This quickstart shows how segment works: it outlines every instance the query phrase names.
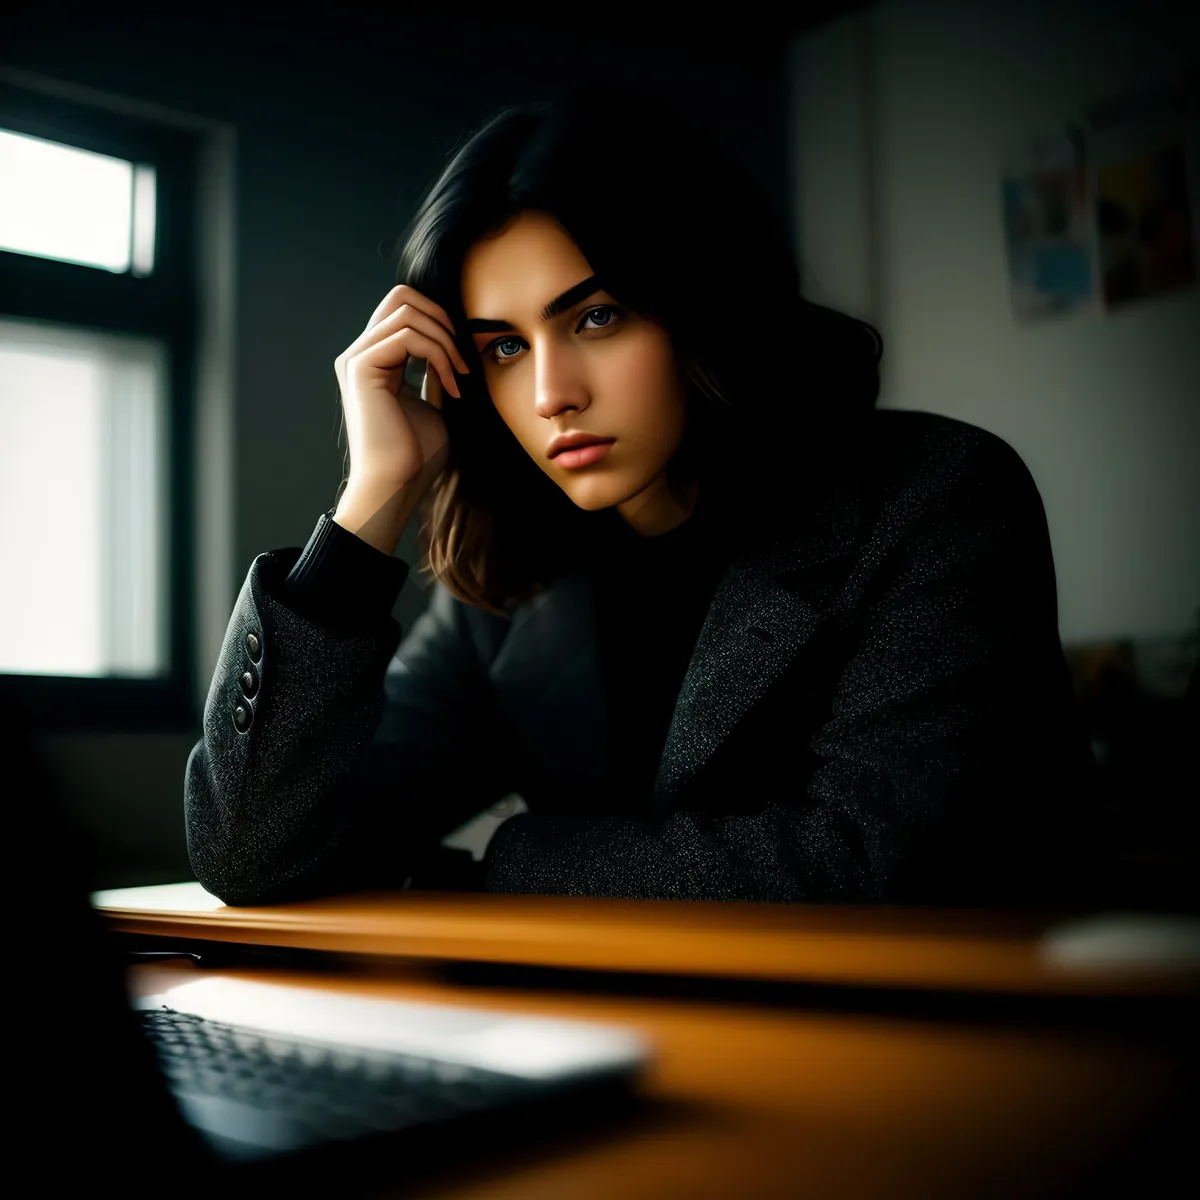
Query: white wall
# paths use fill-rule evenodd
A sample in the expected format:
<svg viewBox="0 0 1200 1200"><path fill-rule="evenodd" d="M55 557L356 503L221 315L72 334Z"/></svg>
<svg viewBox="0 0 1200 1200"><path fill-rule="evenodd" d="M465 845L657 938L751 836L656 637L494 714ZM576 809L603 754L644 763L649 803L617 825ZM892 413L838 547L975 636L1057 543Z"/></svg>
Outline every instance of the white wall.
<svg viewBox="0 0 1200 1200"><path fill-rule="evenodd" d="M1101 309L1034 323L1018 323L1010 305L1001 204L1000 174L1010 145L1081 116L1089 104L1177 71L1200 46L1200 6L1087 2L889 0L797 38L788 57L792 189L805 284L810 296L875 322L885 341L881 406L943 413L996 432L1017 449L1035 477L1045 501L1058 574L1060 630L1064 644L1111 637L1151 638L1195 629L1200 596L1200 288L1105 312Z"/></svg>

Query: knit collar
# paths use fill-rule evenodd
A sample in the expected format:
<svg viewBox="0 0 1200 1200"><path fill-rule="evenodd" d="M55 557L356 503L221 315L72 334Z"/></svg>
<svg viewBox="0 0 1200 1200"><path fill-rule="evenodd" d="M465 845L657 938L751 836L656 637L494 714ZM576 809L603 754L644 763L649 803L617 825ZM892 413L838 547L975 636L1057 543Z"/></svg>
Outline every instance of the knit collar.
<svg viewBox="0 0 1200 1200"><path fill-rule="evenodd" d="M681 554L704 545L709 522L704 489L701 488L697 501L688 517L678 525L663 533L649 536L641 534L630 527L615 508L610 513L609 543L612 550L626 556L632 556L652 561Z"/></svg>

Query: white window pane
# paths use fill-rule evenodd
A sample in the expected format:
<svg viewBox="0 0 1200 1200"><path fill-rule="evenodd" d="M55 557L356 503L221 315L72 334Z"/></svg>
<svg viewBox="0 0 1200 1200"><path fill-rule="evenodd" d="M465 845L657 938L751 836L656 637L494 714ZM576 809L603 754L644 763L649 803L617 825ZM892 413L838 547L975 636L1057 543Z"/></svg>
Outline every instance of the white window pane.
<svg viewBox="0 0 1200 1200"><path fill-rule="evenodd" d="M156 174L154 168L145 164L139 164L134 168L133 185L132 269L135 276L148 276L153 272L156 226Z"/></svg>
<svg viewBox="0 0 1200 1200"><path fill-rule="evenodd" d="M0 671L27 674L146 677L163 674L166 666L165 578L167 469L165 447L165 404L168 358L165 345L156 339L80 330L48 323L0 319L0 508L8 517L0 526L0 559L6 572L0 591Z"/></svg>
<svg viewBox="0 0 1200 1200"><path fill-rule="evenodd" d="M155 168L132 162L0 128L0 249L124 272L134 265L136 274L146 275L152 268L154 230Z"/></svg>

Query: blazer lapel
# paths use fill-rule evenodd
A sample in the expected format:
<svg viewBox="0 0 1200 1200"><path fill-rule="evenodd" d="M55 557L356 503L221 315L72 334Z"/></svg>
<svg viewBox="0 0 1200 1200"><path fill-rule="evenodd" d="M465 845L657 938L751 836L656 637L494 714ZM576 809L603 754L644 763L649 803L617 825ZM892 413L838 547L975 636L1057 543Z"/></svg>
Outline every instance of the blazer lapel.
<svg viewBox="0 0 1200 1200"><path fill-rule="evenodd" d="M654 806L668 808L785 671L801 671L810 660L814 670L830 646L820 635L836 609L836 599L855 563L856 506L837 496L818 513L806 532L754 557L733 559L719 583L680 689L656 780Z"/></svg>
<svg viewBox="0 0 1200 1200"><path fill-rule="evenodd" d="M769 551L731 561L718 583L679 692L655 783L655 805L670 806L782 673L810 656L819 659L823 643L818 636L854 562L858 511L856 495L840 487L812 515L801 534L780 539ZM585 573L566 574L514 614L511 627L490 670L492 685L535 759L558 786L589 787L606 774L609 730L597 653L593 588Z"/></svg>

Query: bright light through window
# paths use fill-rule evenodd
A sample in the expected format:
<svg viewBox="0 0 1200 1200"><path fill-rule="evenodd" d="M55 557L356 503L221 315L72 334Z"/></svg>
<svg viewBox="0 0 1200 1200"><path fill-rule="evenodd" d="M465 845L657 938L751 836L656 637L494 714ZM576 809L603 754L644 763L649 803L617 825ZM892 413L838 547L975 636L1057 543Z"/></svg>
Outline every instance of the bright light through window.
<svg viewBox="0 0 1200 1200"><path fill-rule="evenodd" d="M144 276L153 271L156 179L155 168L0 128L0 249Z"/></svg>
<svg viewBox="0 0 1200 1200"><path fill-rule="evenodd" d="M0 671L26 674L149 677L166 671L166 548L165 501L169 484L165 459L168 350L158 339L0 317L0 513L0 556L6 585L0 588Z"/></svg>

